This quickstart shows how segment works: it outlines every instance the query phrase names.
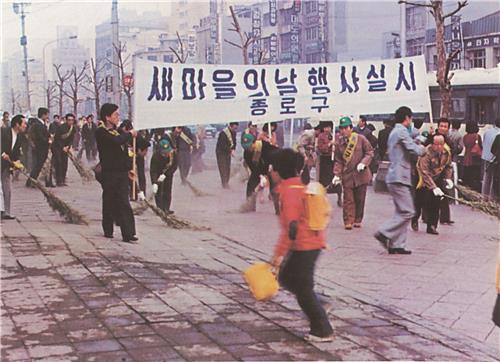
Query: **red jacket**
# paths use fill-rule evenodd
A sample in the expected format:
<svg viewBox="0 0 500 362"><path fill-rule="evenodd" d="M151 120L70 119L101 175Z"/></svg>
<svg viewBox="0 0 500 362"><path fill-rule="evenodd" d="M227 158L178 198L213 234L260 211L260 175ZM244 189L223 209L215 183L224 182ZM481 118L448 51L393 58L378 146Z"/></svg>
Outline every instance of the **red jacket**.
<svg viewBox="0 0 500 362"><path fill-rule="evenodd" d="M300 177L293 177L282 181L277 187L277 192L279 193L280 205L280 217L281 231L279 240L275 248L275 256L283 256L287 254L289 250L296 250L301 251L322 249L326 247L325 236L325 231L314 231L309 229L305 205L305 187L302 183ZM296 240L290 240L288 236L289 224L293 221L298 221L298 227Z"/></svg>

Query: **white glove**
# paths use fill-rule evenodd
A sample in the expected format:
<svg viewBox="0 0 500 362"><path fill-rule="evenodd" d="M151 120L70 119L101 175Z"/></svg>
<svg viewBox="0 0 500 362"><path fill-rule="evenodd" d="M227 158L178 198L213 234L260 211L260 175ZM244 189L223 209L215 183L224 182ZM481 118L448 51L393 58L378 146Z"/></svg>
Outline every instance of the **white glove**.
<svg viewBox="0 0 500 362"><path fill-rule="evenodd" d="M434 195L437 197L442 197L440 198L444 197L445 194L443 192L439 187L437 187L432 190Z"/></svg>
<svg viewBox="0 0 500 362"><path fill-rule="evenodd" d="M415 141L419 144L424 144L427 140L427 138L426 137L422 135L418 135L415 139Z"/></svg>
<svg viewBox="0 0 500 362"><path fill-rule="evenodd" d="M452 180L451 179L447 179L445 180L446 184L445 188L448 189L452 189L454 185Z"/></svg>
<svg viewBox="0 0 500 362"><path fill-rule="evenodd" d="M357 171L360 172L364 171L366 167L366 165L362 163L359 163L357 166Z"/></svg>
<svg viewBox="0 0 500 362"><path fill-rule="evenodd" d="M137 195L139 201L143 201L145 200L145 196L143 191L140 191Z"/></svg>
<svg viewBox="0 0 500 362"><path fill-rule="evenodd" d="M154 194L157 194L158 190L158 186L156 183L152 185L152 190Z"/></svg>
<svg viewBox="0 0 500 362"><path fill-rule="evenodd" d="M331 183L335 186L341 183L341 181L340 177L336 176L334 176Z"/></svg>
<svg viewBox="0 0 500 362"><path fill-rule="evenodd" d="M265 188L266 187L268 183L267 179L264 175L260 175L260 180L259 185L261 188Z"/></svg>
<svg viewBox="0 0 500 362"><path fill-rule="evenodd" d="M158 177L157 181L160 183L163 182L166 178L167 177L163 174L162 174Z"/></svg>

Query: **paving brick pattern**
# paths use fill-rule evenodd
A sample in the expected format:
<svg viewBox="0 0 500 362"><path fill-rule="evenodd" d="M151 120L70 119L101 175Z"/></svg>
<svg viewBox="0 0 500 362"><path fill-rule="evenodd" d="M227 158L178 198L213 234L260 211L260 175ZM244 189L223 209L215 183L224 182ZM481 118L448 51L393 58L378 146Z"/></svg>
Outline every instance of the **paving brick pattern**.
<svg viewBox="0 0 500 362"><path fill-rule="evenodd" d="M277 229L268 204L263 204L261 212L250 216L237 214L213 197L193 198L188 189L176 184L175 206L179 214L201 223L211 223L212 231L197 232L170 230L148 211L136 218L140 239L136 245L102 238L99 221L100 189L96 183L82 184L71 169L69 187L54 191L88 216L91 226L67 225L49 209L39 191L24 188L20 182L14 184L14 212L19 220L2 223L1 324L2 361L42 360L46 361L77 360L85 361L268 360L473 360L490 361L497 360L499 350L494 346L448 326L440 319L460 317L478 298L475 284L482 283L491 259L486 253L477 252L488 266L481 269L484 274L462 278L462 289L454 288L438 298L442 306L437 306L430 287L428 293L421 292L427 281L452 276L435 270L428 254L460 259L464 249L458 248L456 252L426 251L426 240L411 259L390 259L374 247L360 248L359 243L369 243L345 234L344 243L354 243L348 247L334 247L332 253L325 253L318 270L317 289L332 301L333 308L329 316L335 331L335 339L332 343L313 344L303 341L302 336L307 330L307 324L293 297L282 290L271 302L257 302L250 296L240 272L254 261L268 259L276 237ZM387 300L387 292L394 283L388 276L390 268L376 265L385 261L394 268L392 272L404 287L392 290L393 296ZM204 177L215 177L214 170L192 177L199 184ZM242 187L236 183L228 196L236 198ZM423 304L421 313L415 313L410 300ZM207 187L213 195L219 192L216 184L207 182ZM239 235L234 233L237 219L242 226ZM328 256L339 253L333 267ZM332 227L336 234L344 236L335 223ZM408 309L398 305L394 300L408 303ZM365 284L364 288L354 287L353 282ZM470 330L469 323L462 322L466 331ZM442 236L441 243L452 243ZM415 279L403 279L409 275L416 275ZM362 266L371 257L372 264ZM378 273L377 281L373 281L373 273ZM386 291L377 295L377 288Z"/></svg>

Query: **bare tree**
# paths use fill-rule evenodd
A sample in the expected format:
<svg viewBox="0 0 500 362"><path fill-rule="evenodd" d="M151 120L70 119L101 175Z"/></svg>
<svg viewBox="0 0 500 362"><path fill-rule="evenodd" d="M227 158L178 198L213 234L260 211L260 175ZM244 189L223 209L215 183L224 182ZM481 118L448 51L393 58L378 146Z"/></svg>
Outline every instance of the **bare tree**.
<svg viewBox="0 0 500 362"><path fill-rule="evenodd" d="M451 96L452 90L451 80L454 74L450 72L450 67L452 60L460 53L460 48L448 54L446 53L444 33L445 29L445 19L457 14L462 8L468 5L468 0L458 1L455 9L447 14L443 13L443 0L431 0L419 3L403 0L399 0L398 4L406 4L429 8L429 11L435 20L436 28L436 43L438 62L438 67L436 76L440 91L441 103L440 117L448 118L451 114L453 105Z"/></svg>
<svg viewBox="0 0 500 362"><path fill-rule="evenodd" d="M244 64L249 64L248 53L248 49L253 42L255 41L255 37L249 33L242 30L237 17L232 6L229 7L231 13L232 19L232 28L228 29L229 31L233 31L239 34L240 40L240 44L237 44L226 39L223 40L231 45L241 49L242 53L243 59Z"/></svg>
<svg viewBox="0 0 500 362"><path fill-rule="evenodd" d="M105 84L105 77L99 79L99 75L104 68L105 64L101 66L97 66L97 64L92 57L91 59L89 73L86 78L88 85L82 84L82 87L92 94L95 102L96 114L98 117L100 109L100 98L101 92Z"/></svg>
<svg viewBox="0 0 500 362"><path fill-rule="evenodd" d="M14 90L14 88L11 88L11 102L12 110L11 114L13 115L16 113L16 109L18 109L21 114L22 112L21 101L21 97L19 93Z"/></svg>
<svg viewBox="0 0 500 362"><path fill-rule="evenodd" d="M178 32L176 32L176 33L178 40L178 48L179 52L173 48L171 47L169 47L172 52L173 52L177 59L177 62L183 64L185 63L188 57L188 56L187 52L185 55L184 44Z"/></svg>
<svg viewBox="0 0 500 362"><path fill-rule="evenodd" d="M59 113L61 116L63 113L63 108L65 92L65 86L67 81L71 76L71 72L67 71L63 74L61 69L63 65L59 64L55 64L53 65L56 71L57 80L55 82L58 91Z"/></svg>
<svg viewBox="0 0 500 362"><path fill-rule="evenodd" d="M71 70L69 80L68 78L69 84L69 90L63 89L64 94L70 99L73 105L73 113L77 118L78 108L78 104L83 101L79 96L80 91L82 86L86 79L86 74L88 67L88 63L86 60L81 67L81 69L77 70L77 66L73 66Z"/></svg>
<svg viewBox="0 0 500 362"><path fill-rule="evenodd" d="M51 107L54 102L55 92L56 94L57 89L56 85L50 81L47 82L47 86L45 89L44 88L47 107L50 114Z"/></svg>
<svg viewBox="0 0 500 362"><path fill-rule="evenodd" d="M119 85L120 91L124 93L127 97L128 113L128 120L132 121L133 112L132 105L132 99L134 91L133 78L133 74L127 75L126 72L126 68L130 61L130 54L125 57L124 54L126 48L126 44L120 45L113 44L114 49L117 55L117 64L111 60L107 59L112 65L118 68L120 75L121 81Z"/></svg>

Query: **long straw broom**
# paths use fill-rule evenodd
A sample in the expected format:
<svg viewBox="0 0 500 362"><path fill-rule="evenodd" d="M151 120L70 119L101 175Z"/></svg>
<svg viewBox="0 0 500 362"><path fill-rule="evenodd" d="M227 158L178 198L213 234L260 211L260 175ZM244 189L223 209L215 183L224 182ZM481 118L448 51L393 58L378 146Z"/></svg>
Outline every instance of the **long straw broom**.
<svg viewBox="0 0 500 362"><path fill-rule="evenodd" d="M198 231L203 231L210 230L210 228L197 226L189 222L176 217L172 215L169 215L155 205L150 201L146 199L144 202L156 215L160 217L160 219L170 227L176 229L186 229Z"/></svg>
<svg viewBox="0 0 500 362"><path fill-rule="evenodd" d="M69 223L71 224L88 225L88 222L83 215L76 210L71 207L66 203L44 187L39 181L32 178L29 175L24 169L24 166L10 162L14 168L19 170L23 175L29 179L32 184L42 192L46 199L50 207L55 211Z"/></svg>
<svg viewBox="0 0 500 362"><path fill-rule="evenodd" d="M500 218L500 204L496 202L488 200L481 194L467 187L460 185L456 185L455 187L464 198L455 198L451 196L445 194L445 197L471 207L474 209L495 217Z"/></svg>
<svg viewBox="0 0 500 362"><path fill-rule="evenodd" d="M213 196L210 194L200 190L193 185L190 181L186 180L185 181L191 190L194 194L194 195L198 197Z"/></svg>
<svg viewBox="0 0 500 362"><path fill-rule="evenodd" d="M94 176L92 172L84 167L81 162L77 159L75 157L72 152L68 150L66 153L67 153L68 157L71 161L79 174L82 178L82 179L86 181L90 181L94 180Z"/></svg>

